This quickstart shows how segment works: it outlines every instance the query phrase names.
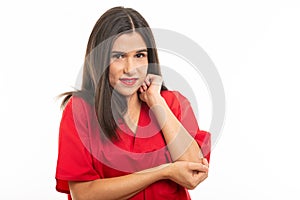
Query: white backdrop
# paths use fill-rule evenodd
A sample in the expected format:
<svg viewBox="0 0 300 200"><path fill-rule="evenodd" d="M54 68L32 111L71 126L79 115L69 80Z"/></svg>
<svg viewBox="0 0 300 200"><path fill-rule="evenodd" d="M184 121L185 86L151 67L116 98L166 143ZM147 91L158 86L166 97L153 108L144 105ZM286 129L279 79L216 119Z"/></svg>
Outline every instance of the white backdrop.
<svg viewBox="0 0 300 200"><path fill-rule="evenodd" d="M1 95L0 102L1 132L0 149L1 155L0 188L0 199L25 199L64 200L66 196L55 191L55 173L57 150L58 128L61 114L59 102L54 99L60 93L71 90L83 61L87 41L92 27L101 14L112 6L121 5L134 8L142 14L153 28L163 28L179 32L197 42L208 54L216 65L224 84L226 97L226 118L221 137L211 153L210 176L191 193L193 199L235 199L300 199L299 188L299 138L300 130L299 126L300 100L299 90L300 16L300 5L295 1L258 0L246 1L235 0L187 1L138 1L134 0L112 1L60 1L56 0L44 2L29 0L0 2L0 54L0 87ZM210 115L210 109L200 112L200 119ZM209 127L209 120L204 120L200 127Z"/></svg>

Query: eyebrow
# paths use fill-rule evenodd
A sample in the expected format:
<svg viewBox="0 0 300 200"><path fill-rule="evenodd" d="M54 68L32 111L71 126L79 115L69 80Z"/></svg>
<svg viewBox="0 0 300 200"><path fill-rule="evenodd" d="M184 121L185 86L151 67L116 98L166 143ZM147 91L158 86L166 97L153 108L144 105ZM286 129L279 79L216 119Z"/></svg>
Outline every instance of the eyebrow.
<svg viewBox="0 0 300 200"><path fill-rule="evenodd" d="M112 54L126 54L126 52L118 51L112 51ZM146 52L149 50L145 49L142 49L135 51L137 53Z"/></svg>

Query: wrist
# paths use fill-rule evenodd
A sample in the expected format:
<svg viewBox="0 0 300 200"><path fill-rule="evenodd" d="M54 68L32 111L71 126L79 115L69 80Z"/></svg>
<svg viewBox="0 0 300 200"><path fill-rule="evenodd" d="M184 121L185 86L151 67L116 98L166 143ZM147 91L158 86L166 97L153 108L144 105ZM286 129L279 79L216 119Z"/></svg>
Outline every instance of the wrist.
<svg viewBox="0 0 300 200"><path fill-rule="evenodd" d="M150 98L149 99L149 105L148 105L150 108L157 105L161 105L165 104L165 99L160 95L155 95Z"/></svg>
<svg viewBox="0 0 300 200"><path fill-rule="evenodd" d="M145 170L142 172L145 173L150 172L151 173L151 177L152 177L157 181L161 180L170 179L171 177L171 167L169 167L173 164L171 163L165 163L167 164L163 164L153 168Z"/></svg>
<svg viewBox="0 0 300 200"><path fill-rule="evenodd" d="M167 163L169 164L164 164L162 170L162 179L171 179L172 175L172 167L173 163Z"/></svg>

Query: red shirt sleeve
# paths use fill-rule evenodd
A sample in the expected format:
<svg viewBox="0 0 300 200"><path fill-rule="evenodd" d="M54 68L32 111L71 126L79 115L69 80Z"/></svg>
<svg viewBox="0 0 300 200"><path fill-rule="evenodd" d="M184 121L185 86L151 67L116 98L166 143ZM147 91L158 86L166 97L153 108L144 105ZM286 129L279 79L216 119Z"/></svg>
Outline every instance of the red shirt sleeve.
<svg viewBox="0 0 300 200"><path fill-rule="evenodd" d="M92 156L87 149L86 145L83 144L82 140L88 137L88 125L87 121L88 119L85 107L85 102L81 98L73 96L69 101L66 106L63 112L59 131L58 156L56 172L56 187L57 191L66 193L70 193L68 185L68 181L86 181L98 179L99 177L93 166L93 161Z"/></svg>
<svg viewBox="0 0 300 200"><path fill-rule="evenodd" d="M180 93L176 91L170 92L171 91L167 91L162 93L162 95L165 99L170 108L174 114L182 124L185 128L194 138L198 144L204 156L208 161L210 160L211 142L211 136L209 132L202 130L199 129L198 123L190 103L189 100Z"/></svg>

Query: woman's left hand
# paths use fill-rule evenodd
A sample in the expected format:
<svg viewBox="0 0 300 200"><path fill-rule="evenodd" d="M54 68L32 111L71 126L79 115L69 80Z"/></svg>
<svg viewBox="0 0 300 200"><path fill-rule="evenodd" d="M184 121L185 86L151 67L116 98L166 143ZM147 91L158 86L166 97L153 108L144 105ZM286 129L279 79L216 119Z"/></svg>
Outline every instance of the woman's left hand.
<svg viewBox="0 0 300 200"><path fill-rule="evenodd" d="M160 93L163 80L161 76L152 74L148 74L145 79L143 83L139 89L140 93L140 99L145 102L146 102L149 107L150 107L157 103L158 99L159 101L161 97Z"/></svg>

